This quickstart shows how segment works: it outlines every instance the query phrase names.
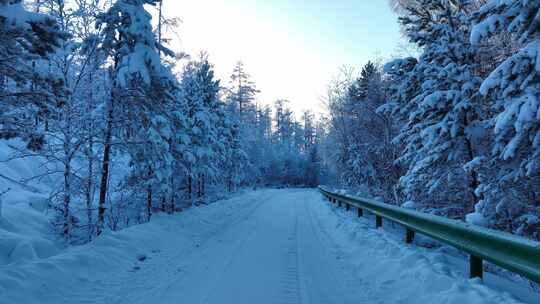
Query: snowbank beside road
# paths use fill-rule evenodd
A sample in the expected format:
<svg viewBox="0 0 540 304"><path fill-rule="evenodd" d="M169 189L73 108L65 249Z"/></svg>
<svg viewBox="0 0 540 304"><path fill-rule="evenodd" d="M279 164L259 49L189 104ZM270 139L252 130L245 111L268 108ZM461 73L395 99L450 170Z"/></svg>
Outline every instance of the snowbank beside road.
<svg viewBox="0 0 540 304"><path fill-rule="evenodd" d="M0 265L4 265L49 257L58 253L62 246L57 237L53 233L47 212L48 196L53 183L50 176L45 175L40 179L33 180L29 183L24 182L34 177L38 176L45 172L40 160L34 157L30 157L15 159L10 159L14 151L9 145L23 146L22 142L15 140L0 141L0 191L1 195L0 230Z"/></svg>
<svg viewBox="0 0 540 304"><path fill-rule="evenodd" d="M118 303L108 301L117 297L126 297L126 294L114 294L116 289L107 281L112 278L115 283L128 282L142 266L155 256L159 256L165 248L173 252L179 252L188 248L194 248L205 239L215 234L224 225L244 216L250 209L256 206L252 203L268 195L266 191L248 193L239 198L235 198L206 206L194 208L172 216L159 214L149 223L134 226L118 232L107 232L91 243L83 246L71 247L48 258L40 259L26 259L7 265L0 265L0 304L20 304L101 303ZM163 265L163 272L177 265ZM5 243L3 238L0 246ZM131 291L128 286L126 292ZM150 286L153 282L147 282Z"/></svg>

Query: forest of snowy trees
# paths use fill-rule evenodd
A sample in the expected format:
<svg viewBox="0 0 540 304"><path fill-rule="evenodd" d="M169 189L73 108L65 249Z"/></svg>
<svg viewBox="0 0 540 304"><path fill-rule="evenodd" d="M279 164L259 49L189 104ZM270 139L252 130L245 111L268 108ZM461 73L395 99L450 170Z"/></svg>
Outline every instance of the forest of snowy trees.
<svg viewBox="0 0 540 304"><path fill-rule="evenodd" d="M346 71L330 86L328 97L329 117L327 123L328 136L324 141L324 162L330 164L337 184L358 190L386 201L423 211L530 237L540 240L540 101L540 17L540 0L395 0L391 3L398 15L404 36L417 50L418 55L393 60L383 63L367 63L358 76Z"/></svg>
<svg viewBox="0 0 540 304"><path fill-rule="evenodd" d="M310 111L294 116L285 99L276 101L275 107L261 106L257 96L259 92L242 63L238 62L228 83L222 83L214 74L214 68L207 54L175 53L167 47L168 37L180 21L164 18L159 0L33 0L0 0L0 137L16 151L12 158L36 158L57 183L49 200L49 208L56 214L54 224L69 243L87 242L107 229L117 230L135 223L149 221L155 212L177 212L192 204L205 203L214 196L248 186L318 186L320 166L317 149L323 131Z"/></svg>
<svg viewBox="0 0 540 304"><path fill-rule="evenodd" d="M321 183L346 188L392 203L533 238L540 239L540 41L540 0L391 0L405 37L414 49L408 57L368 62L358 75L346 69L328 86L327 113L318 118L312 111L293 113L288 100L277 99L272 107L261 102L256 84L241 61L236 64L229 80L217 79L209 53L191 54L172 51L168 46L179 20L166 18L161 11L162 0L0 0L0 136L15 152L10 159L38 159L45 172L34 179L53 176L56 183L47 207L55 213L54 225L69 243L86 243L108 229L115 230L150 220L155 212L174 213L194 204L203 204L220 195L245 187L294 186L314 187Z"/></svg>

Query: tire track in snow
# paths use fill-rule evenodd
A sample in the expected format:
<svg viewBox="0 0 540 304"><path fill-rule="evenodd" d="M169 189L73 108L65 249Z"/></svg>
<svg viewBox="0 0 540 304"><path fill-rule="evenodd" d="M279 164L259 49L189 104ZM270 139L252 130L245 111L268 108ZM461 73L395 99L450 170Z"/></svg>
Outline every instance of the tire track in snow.
<svg viewBox="0 0 540 304"><path fill-rule="evenodd" d="M292 231L288 235L286 253L284 260L280 282L280 293L277 297L277 304L302 304L300 278L298 263L299 265L298 246L298 218L296 214L295 215Z"/></svg>
<svg viewBox="0 0 540 304"><path fill-rule="evenodd" d="M168 258L169 265L177 265L181 263L179 268L186 269L181 274L176 271L172 272L172 275L166 277L169 279L161 286L157 286L152 292L155 299L161 299L160 304L164 301L171 302L170 299L164 299L164 295L168 292L183 285L185 281L191 279L185 275L185 272L189 272L190 264L188 261L192 259L200 260L202 258L197 254L201 253L204 255L208 248L214 245L213 241L217 238L221 238L221 236L225 231L229 231L251 219L251 216L257 212L263 205L273 199L274 194L268 194L256 199L258 201L249 203L246 209L242 203L242 209L239 210L238 206L231 207L236 213L233 212L233 217L231 222L230 219L223 221L218 225L214 224L210 225L212 228L210 232L206 234L207 238L202 242L198 240L199 246L190 246L185 250L174 255ZM227 260L226 264L230 264L234 256L241 248L245 242L250 236L254 229L246 230L239 240L235 240L239 243L231 255L222 258ZM207 282L208 288L203 298L206 303L212 290L225 270L220 268L220 272ZM125 304L130 304L134 302L126 301ZM171 269L178 269L178 267L168 267ZM159 268L167 267L161 264ZM221 243L224 240L217 240ZM206 270L210 269L207 266Z"/></svg>
<svg viewBox="0 0 540 304"><path fill-rule="evenodd" d="M230 268L238 254L245 246L247 241L253 234L257 228L258 222L256 219L255 223L251 225L251 229L248 230L240 240L237 245L229 256L227 257L225 265L222 269L220 269L219 273L215 275L215 283L212 288L207 293L204 299L204 303L208 303L212 294L216 289L218 282L223 278L225 274Z"/></svg>

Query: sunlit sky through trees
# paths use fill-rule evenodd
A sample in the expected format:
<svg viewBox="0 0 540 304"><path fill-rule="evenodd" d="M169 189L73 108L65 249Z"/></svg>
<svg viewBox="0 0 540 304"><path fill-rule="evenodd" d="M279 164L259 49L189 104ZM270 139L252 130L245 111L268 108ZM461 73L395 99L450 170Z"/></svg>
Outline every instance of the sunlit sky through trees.
<svg viewBox="0 0 540 304"><path fill-rule="evenodd" d="M328 83L343 65L358 69L369 60L378 57L387 58L398 52L402 41L396 17L385 0L338 0L334 1L320 0L275 0L269 1L229 0L191 0L187 1L165 0L163 13L166 18L179 17L182 21L176 36L169 34L169 38L174 38L172 45L176 52L181 51L194 54L202 50L207 51L223 84L227 84L235 62L241 60L261 91L259 98L262 103L273 103L274 99L283 98L291 101L291 106L297 114L304 109L311 109L317 112L321 111L321 96L325 95L325 89Z"/></svg>

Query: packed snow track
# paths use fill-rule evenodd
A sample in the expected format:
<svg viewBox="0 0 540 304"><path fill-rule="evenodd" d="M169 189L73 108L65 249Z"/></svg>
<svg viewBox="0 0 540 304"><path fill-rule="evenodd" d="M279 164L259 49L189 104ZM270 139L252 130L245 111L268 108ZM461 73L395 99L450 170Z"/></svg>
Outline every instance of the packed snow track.
<svg viewBox="0 0 540 304"><path fill-rule="evenodd" d="M117 233L109 233L89 245L73 248L59 255L40 260L0 267L0 303L108 303L115 304L186 303L233 304L355 303L522 303L515 296L479 282L463 278L459 263L453 263L446 253L405 245L390 234L372 229L368 219L357 219L323 201L317 190L266 190L247 192L234 198L206 206L193 208L175 216L158 216L153 222L133 227Z"/></svg>

